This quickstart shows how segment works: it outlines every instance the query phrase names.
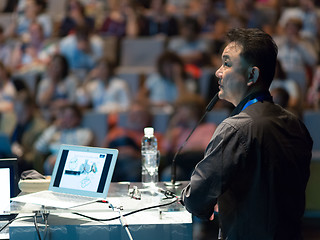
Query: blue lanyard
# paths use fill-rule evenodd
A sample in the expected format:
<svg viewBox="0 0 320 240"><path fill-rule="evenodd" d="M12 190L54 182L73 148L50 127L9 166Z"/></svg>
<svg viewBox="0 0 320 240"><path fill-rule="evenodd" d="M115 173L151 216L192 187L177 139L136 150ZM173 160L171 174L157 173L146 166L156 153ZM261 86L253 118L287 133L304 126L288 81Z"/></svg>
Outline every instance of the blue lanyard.
<svg viewBox="0 0 320 240"><path fill-rule="evenodd" d="M267 99L266 98L265 96L258 96L258 97L251 100L247 102L244 106L241 111L242 111L248 107L249 106L259 101L261 102Z"/></svg>
<svg viewBox="0 0 320 240"><path fill-rule="evenodd" d="M248 107L249 106L259 101L257 98L255 98L251 100L246 103L244 107L243 107L241 111L242 111Z"/></svg>

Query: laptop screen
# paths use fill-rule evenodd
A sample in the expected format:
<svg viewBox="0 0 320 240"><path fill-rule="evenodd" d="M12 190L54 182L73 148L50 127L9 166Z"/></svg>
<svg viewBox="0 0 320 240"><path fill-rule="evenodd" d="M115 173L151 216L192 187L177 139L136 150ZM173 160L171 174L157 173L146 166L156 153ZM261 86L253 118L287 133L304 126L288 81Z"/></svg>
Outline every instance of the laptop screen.
<svg viewBox="0 0 320 240"><path fill-rule="evenodd" d="M113 173L118 152L116 149L98 148L79 146L72 146L62 145L59 153L52 177L53 178L50 184L54 191L82 195L97 197L104 197L109 187Z"/></svg>
<svg viewBox="0 0 320 240"><path fill-rule="evenodd" d="M10 212L10 168L0 168L0 180L1 184L0 191L1 191L0 198L0 215L7 214L11 213Z"/></svg>

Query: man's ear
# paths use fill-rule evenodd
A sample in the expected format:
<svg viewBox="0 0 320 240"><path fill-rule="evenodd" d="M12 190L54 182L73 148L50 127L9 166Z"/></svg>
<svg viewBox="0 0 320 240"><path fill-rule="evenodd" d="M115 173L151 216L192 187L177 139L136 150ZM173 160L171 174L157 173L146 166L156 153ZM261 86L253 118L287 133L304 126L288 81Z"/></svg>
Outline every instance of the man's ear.
<svg viewBox="0 0 320 240"><path fill-rule="evenodd" d="M247 86L251 86L256 83L259 77L260 72L259 68L254 66L255 67L250 67L248 70L248 79Z"/></svg>

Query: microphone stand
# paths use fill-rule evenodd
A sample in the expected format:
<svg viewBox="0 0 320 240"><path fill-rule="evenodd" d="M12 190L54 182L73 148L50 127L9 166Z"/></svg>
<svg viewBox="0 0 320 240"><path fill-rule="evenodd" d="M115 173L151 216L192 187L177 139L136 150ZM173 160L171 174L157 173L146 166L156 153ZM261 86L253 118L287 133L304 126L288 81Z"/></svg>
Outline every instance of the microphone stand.
<svg viewBox="0 0 320 240"><path fill-rule="evenodd" d="M215 95L209 103L206 108L205 112L201 118L193 128L186 139L183 143L175 154L172 160L171 171L171 182L169 182L165 183L166 186L172 188L174 188L181 185L183 183L179 182L176 182L176 159L179 154L184 147L195 130L203 120L208 112L210 112L219 99L218 94L217 92Z"/></svg>

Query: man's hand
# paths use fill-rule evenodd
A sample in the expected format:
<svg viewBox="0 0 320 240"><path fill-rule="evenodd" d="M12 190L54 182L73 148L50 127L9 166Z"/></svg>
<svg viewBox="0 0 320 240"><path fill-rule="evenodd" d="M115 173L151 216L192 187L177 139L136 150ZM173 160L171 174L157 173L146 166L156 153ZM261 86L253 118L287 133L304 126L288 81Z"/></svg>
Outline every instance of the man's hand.
<svg viewBox="0 0 320 240"><path fill-rule="evenodd" d="M214 208L214 212L220 212L219 211L218 204L216 204ZM213 213L209 219L211 221L215 220L214 219L214 213Z"/></svg>

